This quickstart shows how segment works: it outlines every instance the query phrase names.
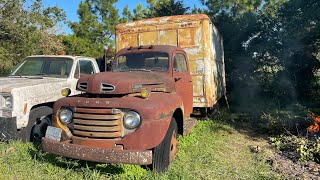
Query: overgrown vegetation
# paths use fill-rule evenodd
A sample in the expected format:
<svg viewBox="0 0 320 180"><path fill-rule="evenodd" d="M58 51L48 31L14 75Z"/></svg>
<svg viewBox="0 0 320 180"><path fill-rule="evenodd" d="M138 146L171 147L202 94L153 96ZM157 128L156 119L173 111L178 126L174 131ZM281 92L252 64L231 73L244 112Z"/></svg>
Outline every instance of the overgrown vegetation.
<svg viewBox="0 0 320 180"><path fill-rule="evenodd" d="M297 158L302 161L306 161L311 160L320 163L320 138L315 138L315 139L310 141L310 140L304 137L299 137L292 135L285 136L281 135L280 137L271 137L270 140L271 141L273 146L275 146L278 150L295 153L293 157L290 158Z"/></svg>
<svg viewBox="0 0 320 180"><path fill-rule="evenodd" d="M6 179L103 179L107 178L114 179L235 179L272 179L280 177L278 174L273 173L267 163L269 156L268 144L264 141L259 139L254 140L250 137L238 132L227 124L217 121L208 120L204 121L200 121L194 130L190 135L179 138L179 150L177 158L170 167L168 171L160 174L149 171L139 166L129 165L113 165L99 164L82 161L68 159L44 153L37 146L33 146L30 142L26 144L15 141L8 143L0 143L0 170L1 178ZM261 147L261 151L257 153L253 153L250 147L257 147Z"/></svg>
<svg viewBox="0 0 320 180"><path fill-rule="evenodd" d="M145 8L139 3L131 12L127 5L122 11L115 7L116 0L109 1L103 0L83 0L78 7L79 22L67 22L73 33L69 35L61 34L57 35L57 23L65 21L64 11L56 7L43 7L41 0L31 0L27 2L23 0L0 0L0 76L7 75L14 66L20 62L25 56L35 54L53 54L64 47L69 54L90 56L95 57L102 56L103 46L114 46L115 37L114 26L119 23L166 15L175 15L191 13L204 13L208 15L221 33L224 40L225 61L228 95L232 109L235 113L224 117L225 121L238 130L257 129L260 134L272 136L271 141L276 148L282 151L294 152L299 159L319 161L319 141L307 134L306 127L311 124L307 117L310 111L319 114L320 82L320 1L316 0L210 0L199 0L206 8L188 7L181 0L148 0ZM252 158L252 154L248 154L246 146L235 143L232 138L241 142L246 138L227 125L206 121L200 123L194 133L187 137L180 139L182 149L178 159L167 173L159 175L151 173L137 166L118 166L94 165L79 161L69 161L44 154L30 144L24 145L18 142L10 144L2 144L1 162L8 165L0 167L0 172L11 178L17 175L39 178L37 174L33 175L27 174L31 169L9 169L31 164L49 177L59 179L57 172L63 172L66 178L90 178L95 179L103 177L119 178L123 177L142 178L188 178L195 177L202 178L211 173L214 178L228 178L232 177L243 178L266 178L269 173L264 164ZM232 154L230 162L235 164L241 159L257 166L253 167L247 164L242 167L234 167L224 159L226 154ZM243 155L239 156L232 151L239 152L234 146L235 144L243 149ZM238 172L244 171L243 176ZM185 165L189 161L194 163ZM177 172L183 171L182 175Z"/></svg>

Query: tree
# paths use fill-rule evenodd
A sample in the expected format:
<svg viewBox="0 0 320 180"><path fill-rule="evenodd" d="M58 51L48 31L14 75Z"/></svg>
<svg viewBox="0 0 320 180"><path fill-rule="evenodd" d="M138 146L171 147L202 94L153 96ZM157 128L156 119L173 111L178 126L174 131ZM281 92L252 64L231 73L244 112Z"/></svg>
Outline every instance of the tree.
<svg viewBox="0 0 320 180"><path fill-rule="evenodd" d="M224 39L225 59L229 93L236 98L233 99L241 103L247 103L251 99L256 100L262 97L268 97L272 99L280 99L281 104L285 105L288 102L296 101L315 100L320 97L319 86L319 29L319 15L320 3L315 0L308 1L296 0L281 0L277 1L269 0L244 0L228 1L202 0L201 2L207 6L207 13L218 28Z"/></svg>
<svg viewBox="0 0 320 180"><path fill-rule="evenodd" d="M159 17L165 16L180 15L187 14L190 9L190 7L186 7L183 2L184 1L178 0L147 0L148 5L147 6L147 7L143 9L142 4L138 4L134 10L133 8L133 16L126 5L125 9L124 7L123 13L122 13L124 17L123 21L129 21L142 20L140 19Z"/></svg>
<svg viewBox="0 0 320 180"><path fill-rule="evenodd" d="M44 8L41 0L33 1L29 7L25 4L23 0L1 0L0 4L0 76L8 74L11 68L23 60L24 57L35 54L54 54L59 50L64 49L60 39L55 36L56 30L55 25L59 22L65 20L65 15L63 11L56 7L50 7Z"/></svg>
<svg viewBox="0 0 320 180"><path fill-rule="evenodd" d="M79 3L78 13L80 21L78 22L70 22L69 24L74 33L74 34L66 36L63 41L67 48L68 53L72 54L89 56L96 57L103 55L103 50L104 46L114 47L115 37L115 25L120 22L120 18L118 14L118 10L114 7L114 3L118 1L116 0L109 1L103 0L88 0Z"/></svg>
<svg viewBox="0 0 320 180"><path fill-rule="evenodd" d="M190 8L191 7L184 7L186 6L182 3L184 2L180 0L174 1L176 0L162 0L164 1L158 0L147 0L148 4L149 4L147 8L144 13L146 18L159 17L165 16L180 15L186 14Z"/></svg>

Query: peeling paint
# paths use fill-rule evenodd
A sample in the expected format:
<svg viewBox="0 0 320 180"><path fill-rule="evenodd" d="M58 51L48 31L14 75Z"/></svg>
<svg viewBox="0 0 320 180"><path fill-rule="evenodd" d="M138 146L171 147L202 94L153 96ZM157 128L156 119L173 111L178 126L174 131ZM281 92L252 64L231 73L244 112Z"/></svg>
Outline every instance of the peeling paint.
<svg viewBox="0 0 320 180"><path fill-rule="evenodd" d="M38 56L29 56L32 57L55 57L70 58L74 60L70 75L68 78L41 77L39 78L17 77L8 77L0 78L0 93L10 93L13 98L13 102L12 117L17 117L17 128L19 129L23 128L27 126L31 109L36 105L55 101L63 97L61 94L61 90L64 88L70 88L72 95L81 93L78 91L76 91L76 83L78 79L74 78L75 69L79 59L83 59L90 60L93 62L96 72L99 72L99 68L94 59L88 57L68 56L46 56L40 55ZM24 114L24 105L27 104L27 108Z"/></svg>
<svg viewBox="0 0 320 180"><path fill-rule="evenodd" d="M211 107L226 93L225 86L225 76L223 54L223 48L222 39L207 15L201 14L196 14L192 15L184 15L165 17L161 17L116 25L117 50L130 46L147 45L171 45L178 46L184 49L188 55L190 71L193 79L193 100L195 107ZM205 98L205 103L199 102L199 97Z"/></svg>

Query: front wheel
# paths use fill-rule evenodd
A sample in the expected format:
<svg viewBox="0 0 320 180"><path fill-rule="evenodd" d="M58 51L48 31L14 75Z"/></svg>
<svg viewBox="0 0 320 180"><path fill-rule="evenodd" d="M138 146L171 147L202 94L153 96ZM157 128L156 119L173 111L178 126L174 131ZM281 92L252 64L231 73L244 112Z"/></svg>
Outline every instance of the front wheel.
<svg viewBox="0 0 320 180"><path fill-rule="evenodd" d="M159 145L154 148L153 152L153 156L152 169L158 172L161 172L168 168L169 164L175 159L177 152L178 148L177 135L178 127L177 129L177 124L174 118L171 119L170 125L164 139L163 140Z"/></svg>
<svg viewBox="0 0 320 180"><path fill-rule="evenodd" d="M42 137L44 137L47 127L47 126L51 124L51 120L52 108L47 106L42 106L35 108L30 111L29 121L27 127L22 130L22 140L27 142L29 141L33 142L38 141L40 141Z"/></svg>

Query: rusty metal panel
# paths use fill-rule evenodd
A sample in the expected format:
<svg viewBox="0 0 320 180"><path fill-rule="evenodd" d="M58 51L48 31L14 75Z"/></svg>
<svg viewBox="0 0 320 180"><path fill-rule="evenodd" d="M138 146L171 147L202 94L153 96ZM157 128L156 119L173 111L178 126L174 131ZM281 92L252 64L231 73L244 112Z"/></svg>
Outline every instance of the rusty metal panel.
<svg viewBox="0 0 320 180"><path fill-rule="evenodd" d="M74 130L74 134L77 135L85 137L100 138L118 138L122 136L122 133L120 132L91 132L76 130Z"/></svg>
<svg viewBox="0 0 320 180"><path fill-rule="evenodd" d="M194 98L196 96L204 96L204 77L202 76L192 76L192 81L194 82L193 85L193 94Z"/></svg>
<svg viewBox="0 0 320 180"><path fill-rule="evenodd" d="M123 163L128 164L147 165L152 163L152 151L150 150L139 151L135 150L136 151L128 150L118 150L114 149L102 148L91 147L55 141L43 137L41 145L44 151L54 154L66 157L83 160L106 163L121 164Z"/></svg>
<svg viewBox="0 0 320 180"><path fill-rule="evenodd" d="M74 113L73 117L76 118L86 119L99 120L99 119L102 120L115 120L121 118L121 114L117 115L102 115L98 114L100 115L92 114L86 114Z"/></svg>
<svg viewBox="0 0 320 180"><path fill-rule="evenodd" d="M146 45L147 42L151 44L172 45L177 45L186 51L190 64L191 75L193 76L194 100L194 107L211 107L226 93L225 70L224 71L223 44L222 39L214 25L211 22L208 16L203 14L196 14L192 15L185 15L155 18L143 20L117 25L116 30L117 37L125 34L140 33L143 38L137 40L142 42L141 44ZM117 41L118 44L125 44L125 42ZM200 96L202 96L202 102L198 101Z"/></svg>
<svg viewBox="0 0 320 180"><path fill-rule="evenodd" d="M77 107L75 111L79 113L86 113L90 114L88 113L95 114L114 114L112 110L113 109L100 109L84 108L79 108Z"/></svg>
<svg viewBox="0 0 320 180"><path fill-rule="evenodd" d="M156 31L149 31L151 32L147 32L139 33L139 45L157 45L158 43L158 32Z"/></svg>
<svg viewBox="0 0 320 180"><path fill-rule="evenodd" d="M200 45L201 35L201 29L197 28L186 28L182 29L178 29L178 46L182 48L193 47L198 46Z"/></svg>
<svg viewBox="0 0 320 180"><path fill-rule="evenodd" d="M110 126L121 125L121 121L103 121L87 120L77 119L73 119L73 122L76 124L89 125L96 124L94 125L105 126Z"/></svg>
<svg viewBox="0 0 320 180"><path fill-rule="evenodd" d="M101 132L115 132L123 130L121 126L95 126L79 125L74 125L74 129L79 130L87 131L91 131L96 132L94 131Z"/></svg>
<svg viewBox="0 0 320 180"><path fill-rule="evenodd" d="M167 31L161 30L159 33L159 45L170 45L177 46L178 42L177 41L177 30L165 30Z"/></svg>
<svg viewBox="0 0 320 180"><path fill-rule="evenodd" d="M130 34L122 34L118 36L117 37L117 48L118 50L126 47L133 46L138 46L138 34L136 33L132 33Z"/></svg>
<svg viewBox="0 0 320 180"><path fill-rule="evenodd" d="M97 139L82 137L73 136L72 139L72 144L87 146L92 147L104 148L113 149L123 150L123 146L118 146L115 144L116 140L112 139Z"/></svg>
<svg viewBox="0 0 320 180"><path fill-rule="evenodd" d="M122 124L122 120L123 114L120 110L114 111L110 108L105 109L95 108L85 108L75 107L75 113L73 114L73 118L74 126L73 124L74 131L74 135L77 136L92 138L106 138L104 139L117 138L122 137L124 132ZM95 115L95 109L98 112Z"/></svg>

